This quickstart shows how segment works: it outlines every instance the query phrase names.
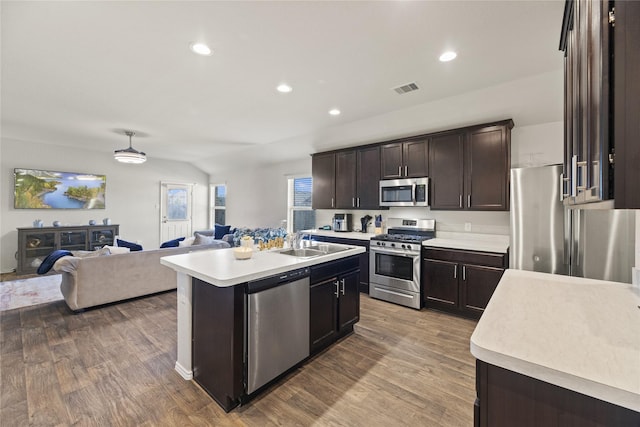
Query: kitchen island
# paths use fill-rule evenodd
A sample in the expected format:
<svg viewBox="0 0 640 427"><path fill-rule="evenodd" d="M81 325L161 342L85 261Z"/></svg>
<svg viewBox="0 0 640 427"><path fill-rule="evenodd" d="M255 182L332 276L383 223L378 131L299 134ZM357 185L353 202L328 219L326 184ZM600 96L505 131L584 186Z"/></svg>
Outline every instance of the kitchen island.
<svg viewBox="0 0 640 427"><path fill-rule="evenodd" d="M259 392L264 383L259 381L252 387L256 376L247 370L252 361L246 358L251 351L251 344L260 343L261 337L252 340L251 318L252 302L254 317L264 324L266 303L282 306L273 316L287 327L293 324L306 326L306 331L291 329L299 336L307 337L305 357L353 331L353 325L359 318L358 279L358 255L364 251L363 247L323 244L317 248L327 251L304 256L284 255L281 250L257 252L248 260L235 260L233 248L163 257L160 263L177 271L177 358L175 369L186 380L194 379L227 411L245 401L251 393ZM295 285L294 294L270 295L264 291L280 285L267 284L289 276ZM275 334L267 340L282 341L285 332L279 333L280 328L270 327ZM268 298L257 299L257 295L267 295Z"/></svg>
<svg viewBox="0 0 640 427"><path fill-rule="evenodd" d="M640 297L637 287L628 284L516 270L506 270L471 338L471 352L477 358L475 421L476 426L636 426L640 425Z"/></svg>

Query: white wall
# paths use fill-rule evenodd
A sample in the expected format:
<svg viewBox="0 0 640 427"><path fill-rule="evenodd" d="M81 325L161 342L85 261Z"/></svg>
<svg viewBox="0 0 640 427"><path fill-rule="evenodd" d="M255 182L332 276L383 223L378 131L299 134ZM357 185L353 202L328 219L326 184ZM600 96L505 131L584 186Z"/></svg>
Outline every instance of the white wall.
<svg viewBox="0 0 640 427"><path fill-rule="evenodd" d="M127 165L116 162L110 155L93 151L72 149L65 147L4 139L0 140L0 242L0 271L9 272L17 266L14 255L17 250L17 227L30 227L35 219L42 219L48 227L56 219L67 225L87 224L91 218L99 222L108 216L114 224L119 224L122 238L134 241L141 241L144 248L155 248L159 247L160 213L160 181L195 183L193 224L195 229L208 228L208 175L187 163L149 158L144 165ZM13 208L13 168L25 168L103 174L107 176L106 193L106 208L98 210L30 210Z"/></svg>

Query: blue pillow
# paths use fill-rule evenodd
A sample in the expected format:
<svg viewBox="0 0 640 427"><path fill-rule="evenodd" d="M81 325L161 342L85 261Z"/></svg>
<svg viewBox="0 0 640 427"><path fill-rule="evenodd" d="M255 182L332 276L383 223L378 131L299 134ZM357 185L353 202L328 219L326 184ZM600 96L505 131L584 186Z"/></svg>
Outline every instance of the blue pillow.
<svg viewBox="0 0 640 427"><path fill-rule="evenodd" d="M65 250L55 250L46 257L37 269L37 273L42 275L47 273L53 266L56 261L61 258L65 256L72 256L72 252Z"/></svg>
<svg viewBox="0 0 640 427"><path fill-rule="evenodd" d="M184 240L185 238L186 237L181 237L171 240L167 241L161 244L160 248L164 248L177 247L179 246L179 242Z"/></svg>
<svg viewBox="0 0 640 427"><path fill-rule="evenodd" d="M231 226L229 225L221 225L215 224L215 239L222 239L225 235L230 233L230 230Z"/></svg>
<svg viewBox="0 0 640 427"><path fill-rule="evenodd" d="M134 243L126 241L120 239L116 239L118 248L119 247L124 247L129 248L131 252L138 251L142 251L143 249L141 245Z"/></svg>

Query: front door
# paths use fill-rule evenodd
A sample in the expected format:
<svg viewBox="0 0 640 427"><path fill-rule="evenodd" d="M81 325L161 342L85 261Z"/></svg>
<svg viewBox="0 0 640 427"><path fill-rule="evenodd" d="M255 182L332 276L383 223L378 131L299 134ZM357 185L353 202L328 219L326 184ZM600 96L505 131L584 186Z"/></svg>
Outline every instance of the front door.
<svg viewBox="0 0 640 427"><path fill-rule="evenodd" d="M160 241L163 242L180 237L189 237L192 232L192 200L193 184L166 183L164 181L161 185L161 220Z"/></svg>

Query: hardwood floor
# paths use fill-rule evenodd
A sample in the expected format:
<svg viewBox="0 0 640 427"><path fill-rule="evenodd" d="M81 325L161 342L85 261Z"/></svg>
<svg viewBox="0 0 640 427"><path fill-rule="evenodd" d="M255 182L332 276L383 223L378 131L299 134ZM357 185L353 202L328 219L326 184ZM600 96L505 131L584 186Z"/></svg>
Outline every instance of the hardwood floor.
<svg viewBox="0 0 640 427"><path fill-rule="evenodd" d="M171 292L88 311L74 316L62 301L0 313L0 425L5 426L228 426L314 425L319 426L473 426L473 404L475 397L475 362L469 351L469 339L476 322L432 311L417 311L361 296L361 319L353 334L317 356L253 401L227 414L192 381L184 381L174 370L176 350L176 293Z"/></svg>

